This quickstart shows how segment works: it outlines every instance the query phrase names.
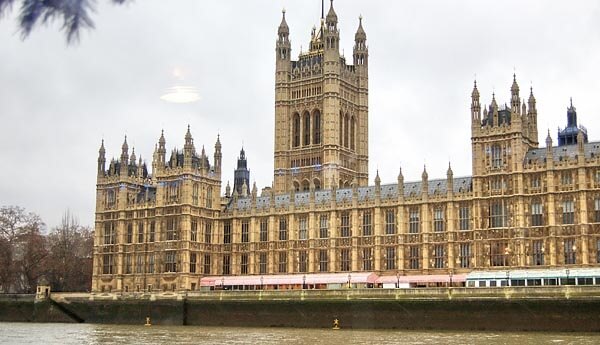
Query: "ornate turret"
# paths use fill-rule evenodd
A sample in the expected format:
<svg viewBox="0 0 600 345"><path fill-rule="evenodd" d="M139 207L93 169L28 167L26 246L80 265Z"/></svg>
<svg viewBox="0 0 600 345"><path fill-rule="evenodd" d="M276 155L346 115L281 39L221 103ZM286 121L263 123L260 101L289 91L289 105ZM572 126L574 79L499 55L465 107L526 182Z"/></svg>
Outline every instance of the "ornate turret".
<svg viewBox="0 0 600 345"><path fill-rule="evenodd" d="M217 140L215 144L214 163L214 170L215 174L220 177L221 173L222 159L222 155L220 137L218 134L217 139Z"/></svg>
<svg viewBox="0 0 600 345"><path fill-rule="evenodd" d="M362 15L359 18L359 25L355 37L354 53L353 54L354 65L357 66L364 65L368 63L368 49L366 45L366 34L363 28L362 23Z"/></svg>
<svg viewBox="0 0 600 345"><path fill-rule="evenodd" d="M102 139L100 148L99 149L98 164L97 169L98 177L100 177L104 176L105 172L105 166L106 160L105 153L104 140Z"/></svg>
<svg viewBox="0 0 600 345"><path fill-rule="evenodd" d="M245 150L241 147L240 154L237 161L237 167L234 172L234 191L237 191L238 194L242 196L250 194L249 186L247 184L250 179L250 172L247 168L247 162L245 154Z"/></svg>
<svg viewBox="0 0 600 345"><path fill-rule="evenodd" d="M516 74L513 74L513 82L511 88L511 110L514 114L518 114L520 109L520 103L519 91L519 87L516 80Z"/></svg>
<svg viewBox="0 0 600 345"><path fill-rule="evenodd" d="M567 109L567 127L561 130L560 127L558 133L558 146L568 145L572 145L578 143L578 139L579 133L582 133L582 137L583 143L587 143L588 141L587 129L583 127L578 127L577 120L577 114L576 109L573 105L572 98L570 100L570 105Z"/></svg>
<svg viewBox="0 0 600 345"><path fill-rule="evenodd" d="M277 65L278 69L286 68L290 61L291 43L289 39L289 28L286 21L285 14L285 8L282 12L282 20L279 26L278 31L278 39L276 44L277 60ZM282 62L280 65L280 61Z"/></svg>
<svg viewBox="0 0 600 345"><path fill-rule="evenodd" d="M125 136L124 142L122 146L122 150L120 162L120 175L123 176L127 176L128 166L128 160L129 158L128 151L127 136Z"/></svg>
<svg viewBox="0 0 600 345"><path fill-rule="evenodd" d="M475 79L473 89L471 96L472 100L471 106L472 122L473 126L477 127L481 125L481 115L480 96L479 92L477 88L477 83Z"/></svg>
<svg viewBox="0 0 600 345"><path fill-rule="evenodd" d="M192 161L195 151L193 143L193 138L191 134L190 127L188 123L187 131L185 135L185 141L183 155L184 153L184 168L187 169L191 169L192 167Z"/></svg>

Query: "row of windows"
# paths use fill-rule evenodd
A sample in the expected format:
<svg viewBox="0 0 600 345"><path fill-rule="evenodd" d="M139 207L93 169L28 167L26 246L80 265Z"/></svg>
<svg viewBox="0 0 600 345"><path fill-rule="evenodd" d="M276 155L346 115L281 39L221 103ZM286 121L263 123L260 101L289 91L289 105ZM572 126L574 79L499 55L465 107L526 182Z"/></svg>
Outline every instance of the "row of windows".
<svg viewBox="0 0 600 345"><path fill-rule="evenodd" d="M123 271L125 274L142 273L156 273L156 263L155 254L125 254ZM498 267L515 265L515 258L508 242L504 241L498 241L491 244L489 248L489 265ZM546 264L544 240L533 240L528 248L526 255L531 266L542 266ZM447 268L447 246L442 244L432 245L430 255L431 267L438 269ZM417 245L407 245L406 250L407 258L406 269L422 269L422 247ZM563 264L577 264L577 247L575 238L568 238L563 240L562 249ZM181 271L181 264L176 251L165 251L163 255L163 272L169 273ZM472 243L459 243L457 263L460 268L471 268ZM358 262L362 271L369 271L374 269L373 248L360 248ZM382 260L384 270L392 270L397 269L397 247L385 247ZM350 248L339 249L339 271L351 271L352 263L352 252ZM318 272L329 272L329 260L330 250L321 248L318 252L317 258ZM279 251L275 257L276 261L277 273L288 273L289 251ZM102 274L115 274L115 254L103 254L102 259ZM297 272L309 272L309 259L308 250L297 251ZM268 274L268 252L259 252L257 265L259 274ZM248 253L240 254L240 274L248 274L250 262ZM222 274L231 274L232 257L228 254L224 254L222 261ZM199 265L198 260L200 256L196 253L190 253L189 272L197 274ZM211 274L211 258L210 254L205 254L202 267L204 274ZM596 240L596 263L600 263L600 240Z"/></svg>

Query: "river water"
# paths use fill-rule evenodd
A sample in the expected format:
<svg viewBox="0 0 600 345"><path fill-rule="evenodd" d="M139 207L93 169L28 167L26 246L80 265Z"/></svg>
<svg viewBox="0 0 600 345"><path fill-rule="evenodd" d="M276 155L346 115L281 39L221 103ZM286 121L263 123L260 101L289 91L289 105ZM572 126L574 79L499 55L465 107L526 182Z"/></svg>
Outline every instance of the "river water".
<svg viewBox="0 0 600 345"><path fill-rule="evenodd" d="M420 344L561 344L600 344L600 334L584 333L537 333L489 332L412 331L388 330L348 330L277 328L244 328L181 326L136 326L114 325L75 324L0 323L0 344L211 344Z"/></svg>

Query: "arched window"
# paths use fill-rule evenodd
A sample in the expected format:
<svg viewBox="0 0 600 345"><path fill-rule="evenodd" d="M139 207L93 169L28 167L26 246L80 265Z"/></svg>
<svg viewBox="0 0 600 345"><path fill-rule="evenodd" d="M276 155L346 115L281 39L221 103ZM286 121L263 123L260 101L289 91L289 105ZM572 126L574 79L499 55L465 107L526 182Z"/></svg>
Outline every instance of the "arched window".
<svg viewBox="0 0 600 345"><path fill-rule="evenodd" d="M313 144L320 144L321 140L321 120L320 111L315 109L314 113L313 126L314 130L313 137Z"/></svg>
<svg viewBox="0 0 600 345"><path fill-rule="evenodd" d="M308 180L304 180L302 183L302 190L305 191L309 191L310 187L310 182Z"/></svg>
<svg viewBox="0 0 600 345"><path fill-rule="evenodd" d="M344 147L349 147L349 142L348 144L349 138L349 118L347 114L344 117Z"/></svg>
<svg viewBox="0 0 600 345"><path fill-rule="evenodd" d="M339 145L342 146L343 144L343 115L340 111L339 124Z"/></svg>
<svg viewBox="0 0 600 345"><path fill-rule="evenodd" d="M300 146L300 117L298 113L293 114L293 130L292 147L296 147Z"/></svg>
<svg viewBox="0 0 600 345"><path fill-rule="evenodd" d="M304 146L310 145L310 134L311 130L310 121L310 114L306 111L303 116L303 134L304 138L303 143Z"/></svg>
<svg viewBox="0 0 600 345"><path fill-rule="evenodd" d="M315 188L315 190L320 190L321 188L321 183L319 179L315 178L313 181Z"/></svg>
<svg viewBox="0 0 600 345"><path fill-rule="evenodd" d="M492 153L492 167L495 168L499 168L503 165L502 156L502 150L500 145L498 144L494 144L491 149Z"/></svg>
<svg viewBox="0 0 600 345"><path fill-rule="evenodd" d="M356 120L354 116L353 116L351 120L350 140L350 147L353 151L355 148L355 132Z"/></svg>

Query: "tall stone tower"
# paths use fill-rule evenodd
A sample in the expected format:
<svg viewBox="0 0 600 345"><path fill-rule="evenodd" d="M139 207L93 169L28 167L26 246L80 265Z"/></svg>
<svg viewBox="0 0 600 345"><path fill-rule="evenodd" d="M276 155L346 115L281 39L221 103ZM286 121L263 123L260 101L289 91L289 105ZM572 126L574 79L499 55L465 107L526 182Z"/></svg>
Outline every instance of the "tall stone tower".
<svg viewBox="0 0 600 345"><path fill-rule="evenodd" d="M284 10L282 21L279 27L276 45L275 103L274 188L276 192L307 190L313 185L315 189L328 189L334 187L364 186L368 184L368 51L365 32L360 17L353 52L353 64L347 64L345 57L340 54L340 38L337 26L338 20L332 1L326 17L322 14L319 28L313 27L308 51L300 52L297 62L291 59L291 45Z"/></svg>

